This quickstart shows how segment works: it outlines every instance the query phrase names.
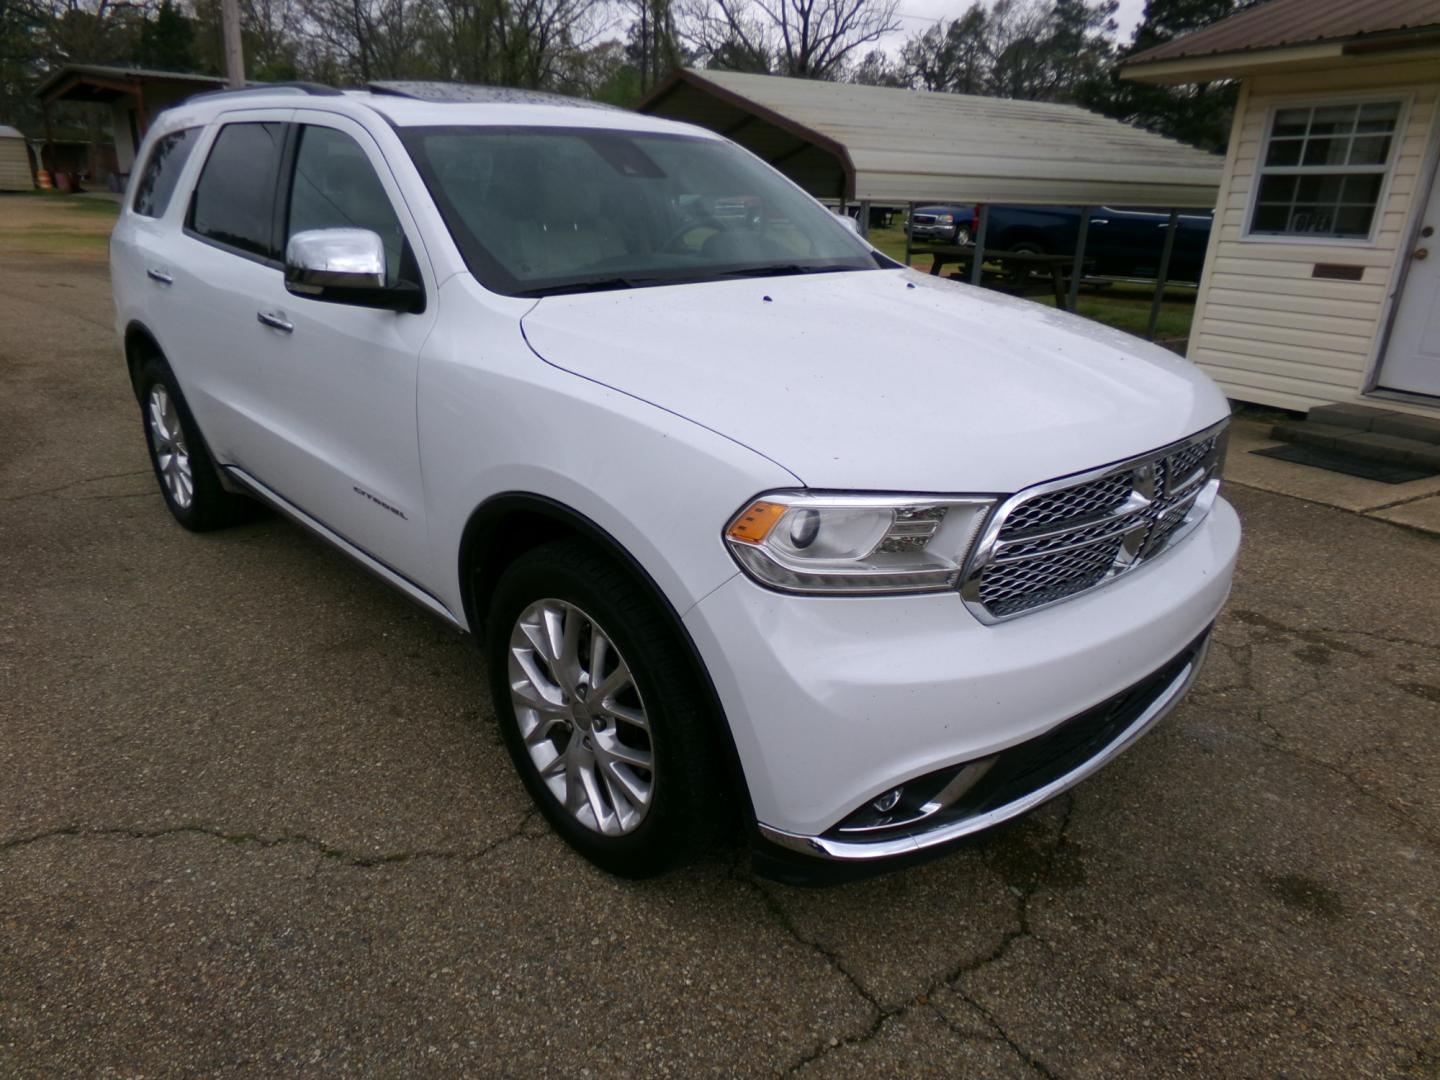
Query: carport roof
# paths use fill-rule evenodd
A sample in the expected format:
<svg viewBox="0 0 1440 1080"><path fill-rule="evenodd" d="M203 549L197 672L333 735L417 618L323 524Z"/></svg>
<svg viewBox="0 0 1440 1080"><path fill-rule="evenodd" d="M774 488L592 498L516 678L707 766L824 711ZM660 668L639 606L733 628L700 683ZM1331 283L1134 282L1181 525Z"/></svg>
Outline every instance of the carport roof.
<svg viewBox="0 0 1440 1080"><path fill-rule="evenodd" d="M179 72L120 66L79 64L67 64L48 75L35 90L34 95L47 105L60 100L100 103L107 103L126 96L140 96L145 84L187 87L199 90L223 88L227 80L218 77Z"/></svg>
<svg viewBox="0 0 1440 1080"><path fill-rule="evenodd" d="M1223 159L1184 144L1069 105L835 83L771 76L686 69L676 73L639 104L640 111L697 124L725 134L781 168L816 195L895 204L924 201L960 201L1073 205L1138 205L1162 207L1214 207Z"/></svg>

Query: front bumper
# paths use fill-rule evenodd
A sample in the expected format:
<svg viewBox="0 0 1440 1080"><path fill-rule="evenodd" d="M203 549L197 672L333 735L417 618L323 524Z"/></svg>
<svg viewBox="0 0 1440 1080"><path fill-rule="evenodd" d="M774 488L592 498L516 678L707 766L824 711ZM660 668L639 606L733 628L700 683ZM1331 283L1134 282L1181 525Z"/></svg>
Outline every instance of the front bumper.
<svg viewBox="0 0 1440 1080"><path fill-rule="evenodd" d="M977 622L954 593L878 598L793 596L774 593L738 576L698 603L685 620L711 675L730 725L762 837L816 859L877 861L945 843L1024 812L1083 778L1124 748L1178 700L1199 665L1198 653L1182 677L1171 678L1125 728L1089 761L1024 796L1019 805L960 830L929 843L909 837L892 847L836 839L835 827L865 803L909 781L1017 747L1116 697L1181 657L1215 619L1228 592L1241 530L1233 509L1222 498L1188 538L1132 574L1049 609L989 627Z"/></svg>

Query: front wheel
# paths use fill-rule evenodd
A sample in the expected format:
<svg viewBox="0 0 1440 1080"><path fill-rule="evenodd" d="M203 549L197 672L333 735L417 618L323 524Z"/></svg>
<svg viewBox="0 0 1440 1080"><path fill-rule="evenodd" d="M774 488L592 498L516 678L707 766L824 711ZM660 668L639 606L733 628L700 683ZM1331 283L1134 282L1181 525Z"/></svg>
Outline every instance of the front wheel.
<svg viewBox="0 0 1440 1080"><path fill-rule="evenodd" d="M527 790L552 827L575 849L601 868L626 877L643 877L662 871L712 842L718 820L715 757L702 691L681 643L656 601L619 566L582 541L560 541L536 549L511 564L497 585L486 626L492 693L502 737Z"/></svg>

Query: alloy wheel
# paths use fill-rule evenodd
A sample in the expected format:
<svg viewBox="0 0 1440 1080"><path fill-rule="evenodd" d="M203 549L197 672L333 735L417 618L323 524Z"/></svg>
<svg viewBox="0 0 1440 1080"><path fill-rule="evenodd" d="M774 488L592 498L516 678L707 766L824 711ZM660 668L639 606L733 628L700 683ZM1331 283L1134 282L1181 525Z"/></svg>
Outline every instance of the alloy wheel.
<svg viewBox="0 0 1440 1080"><path fill-rule="evenodd" d="M190 506L194 497L194 483L191 461L177 409L165 386L157 383L150 388L147 405L147 418L152 437L156 463L163 482L173 502L182 510Z"/></svg>
<svg viewBox="0 0 1440 1080"><path fill-rule="evenodd" d="M585 827L609 837L631 833L641 825L652 803L656 776L649 719L633 673L608 634L581 608L559 599L543 599L529 605L518 618L510 635L508 666L512 704L522 741L542 781L565 810Z"/></svg>

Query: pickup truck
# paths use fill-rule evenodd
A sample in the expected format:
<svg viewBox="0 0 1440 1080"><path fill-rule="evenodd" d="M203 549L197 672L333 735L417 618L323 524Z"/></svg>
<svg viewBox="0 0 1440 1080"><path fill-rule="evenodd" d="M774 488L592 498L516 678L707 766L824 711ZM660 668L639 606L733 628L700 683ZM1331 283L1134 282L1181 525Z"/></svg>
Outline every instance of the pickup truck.
<svg viewBox="0 0 1440 1080"><path fill-rule="evenodd" d="M1157 273L1169 217L1168 211L1141 208L1097 207L1092 214L1086 245L1086 259L1092 273L1104 276L1153 279ZM985 248L990 252L1017 251L1066 255L1076 249L1081 212L1078 207L1050 206L990 206ZM978 231L979 206L938 204L917 207L910 217L909 228L913 241L966 244L972 242ZM1181 213L1167 278L1171 280L1199 282L1213 218L1209 211Z"/></svg>

